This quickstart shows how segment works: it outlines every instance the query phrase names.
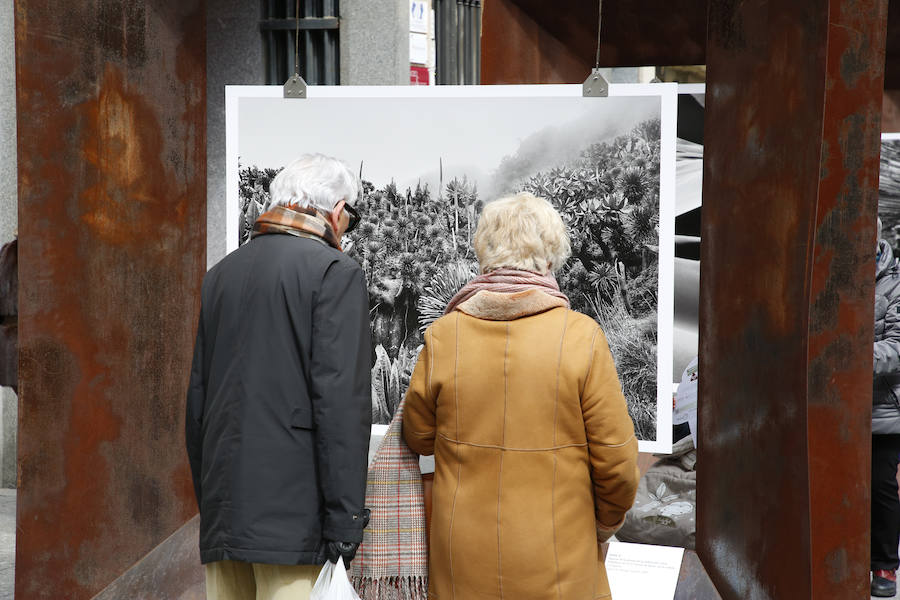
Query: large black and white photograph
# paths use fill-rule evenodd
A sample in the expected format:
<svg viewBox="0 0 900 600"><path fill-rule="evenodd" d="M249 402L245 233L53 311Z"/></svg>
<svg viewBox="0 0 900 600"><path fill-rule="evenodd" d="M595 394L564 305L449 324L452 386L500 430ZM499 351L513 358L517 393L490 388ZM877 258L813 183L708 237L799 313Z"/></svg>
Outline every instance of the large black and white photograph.
<svg viewBox="0 0 900 600"><path fill-rule="evenodd" d="M505 86L470 92L459 88L370 93L372 88L339 88L302 100L273 97L271 87L228 87L228 219L229 251L246 242L256 218L266 210L270 182L287 163L304 153L321 153L342 159L360 178L363 191L354 204L362 222L342 242L343 251L363 265L368 287L373 340L372 423L387 424L404 395L428 325L443 314L451 298L479 272L472 241L481 210L488 202L524 191L548 200L562 215L571 239L572 256L556 274L561 291L569 297L573 309L595 318L606 334L642 451L668 452L671 445L672 322L675 179L675 85L617 85L609 98L582 98L580 86Z"/></svg>
<svg viewBox="0 0 900 600"><path fill-rule="evenodd" d="M900 133L883 133L882 137L880 163L879 194L878 214L882 223L882 228L880 234L892 247L895 256L900 256L900 201Z"/></svg>
<svg viewBox="0 0 900 600"><path fill-rule="evenodd" d="M673 384L680 382L684 371L698 354L699 342L700 243L701 227L703 163L703 130L705 111L705 86L701 84L679 85L676 160L674 288L674 308L672 368Z"/></svg>
<svg viewBox="0 0 900 600"><path fill-rule="evenodd" d="M673 358L673 384L681 382L682 372L698 354L700 251L703 163L703 129L705 106L705 86L701 84L679 85L676 166L674 289ZM882 133L880 164L878 213L882 226L880 234L893 247L895 257L900 251L900 133Z"/></svg>

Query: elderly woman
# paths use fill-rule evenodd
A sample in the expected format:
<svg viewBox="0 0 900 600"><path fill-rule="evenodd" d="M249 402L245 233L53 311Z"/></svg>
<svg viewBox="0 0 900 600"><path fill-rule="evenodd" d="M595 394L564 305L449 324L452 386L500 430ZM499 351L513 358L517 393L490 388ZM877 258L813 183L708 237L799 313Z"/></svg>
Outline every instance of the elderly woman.
<svg viewBox="0 0 900 600"><path fill-rule="evenodd" d="M413 451L436 458L430 543L429 597L442 600L531 599L586 600L611 597L598 545L617 531L633 501L638 481L636 438L605 336L595 320L571 310L552 273L568 258L570 246L562 219L548 202L529 194L518 194L486 205L473 242L483 274L465 286L449 305L446 314L430 326L406 396L403 421L404 438Z"/></svg>

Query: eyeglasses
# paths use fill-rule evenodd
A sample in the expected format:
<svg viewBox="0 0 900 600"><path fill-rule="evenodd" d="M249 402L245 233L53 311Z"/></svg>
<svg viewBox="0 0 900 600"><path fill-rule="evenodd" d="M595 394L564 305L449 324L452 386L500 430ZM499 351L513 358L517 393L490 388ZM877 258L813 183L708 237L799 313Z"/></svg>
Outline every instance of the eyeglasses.
<svg viewBox="0 0 900 600"><path fill-rule="evenodd" d="M347 213L349 220L345 233L349 233L355 229L361 220L359 215L357 211L354 207L349 204L344 203L344 209Z"/></svg>

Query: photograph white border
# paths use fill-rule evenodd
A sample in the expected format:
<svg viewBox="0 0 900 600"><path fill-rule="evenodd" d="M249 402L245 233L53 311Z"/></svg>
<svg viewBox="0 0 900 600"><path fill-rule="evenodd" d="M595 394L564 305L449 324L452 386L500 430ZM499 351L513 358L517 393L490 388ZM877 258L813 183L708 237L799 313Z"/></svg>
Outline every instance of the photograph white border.
<svg viewBox="0 0 900 600"><path fill-rule="evenodd" d="M678 83L652 83L648 84L610 84L609 95L618 97L659 96L661 103L660 193L659 238L659 270L657 364L657 428L655 441L639 440L640 452L670 453L672 444L672 357L674 305L674 271L675 150L676 140ZM423 86L310 86L306 95L310 98L469 98L582 97L581 84L560 85ZM238 105L241 98L283 98L283 86L225 86L226 129L226 253L238 248L239 167ZM372 435L383 435L388 426L373 425ZM303 102L303 99L289 99L293 102Z"/></svg>

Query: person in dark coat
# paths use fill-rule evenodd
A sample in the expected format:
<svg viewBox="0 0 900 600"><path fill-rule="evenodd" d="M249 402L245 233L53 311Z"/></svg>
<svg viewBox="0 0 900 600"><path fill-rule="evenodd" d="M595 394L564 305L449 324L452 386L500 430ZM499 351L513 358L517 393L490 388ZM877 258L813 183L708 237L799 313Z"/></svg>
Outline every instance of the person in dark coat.
<svg viewBox="0 0 900 600"><path fill-rule="evenodd" d="M358 220L351 204L360 192L357 179L341 161L320 155L305 155L287 166L271 183L271 201L255 223L250 241L227 256L207 273L202 286L201 310L187 400L186 443L200 515L200 557L206 568L208 599L306 599L324 560L352 559L361 540L365 519L364 503L371 418L370 358L371 348L366 282L360 265L341 252L340 238Z"/></svg>
<svg viewBox="0 0 900 600"><path fill-rule="evenodd" d="M900 541L900 500L898 496L897 470L900 453L900 367L900 268L889 243L881 237L881 223L879 218L879 237L876 262L875 321L872 439L871 542L871 568L873 575L870 593L877 597L894 597L896 593L896 571L900 563L898 548Z"/></svg>

